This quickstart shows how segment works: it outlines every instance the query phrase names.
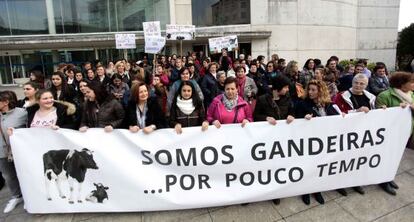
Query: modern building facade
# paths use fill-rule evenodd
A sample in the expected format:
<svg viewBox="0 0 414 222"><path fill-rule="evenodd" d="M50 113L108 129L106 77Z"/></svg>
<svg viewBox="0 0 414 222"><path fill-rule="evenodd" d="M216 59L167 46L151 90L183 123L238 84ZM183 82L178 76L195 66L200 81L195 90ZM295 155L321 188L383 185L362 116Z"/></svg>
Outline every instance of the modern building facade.
<svg viewBox="0 0 414 222"><path fill-rule="evenodd" d="M196 40L183 42L183 51L208 51L208 38L230 35L239 35L239 53L250 54L254 56L263 55L268 58L275 53L288 60L297 60L301 65L308 58L320 58L323 62L332 55L337 55L340 59L359 58L366 58L372 61L383 61L392 69L395 63L396 45L398 30L399 0L185 0L0 0L0 84L13 84L15 78L25 77L33 67L40 67L47 73L52 73L54 65L64 62L80 63L86 61L100 60L105 62L125 57L138 60L144 56L142 22L149 21L160 21L163 31L166 24L196 24ZM115 50L115 33L136 33L137 48L130 50ZM176 41L167 41L167 47L163 53L168 54L179 52L180 43Z"/></svg>

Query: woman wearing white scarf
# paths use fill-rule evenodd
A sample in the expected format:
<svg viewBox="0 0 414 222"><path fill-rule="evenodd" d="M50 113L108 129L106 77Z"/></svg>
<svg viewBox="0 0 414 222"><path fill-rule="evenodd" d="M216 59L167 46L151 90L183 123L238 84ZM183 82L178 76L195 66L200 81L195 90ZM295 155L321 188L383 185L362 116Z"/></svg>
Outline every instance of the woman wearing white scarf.
<svg viewBox="0 0 414 222"><path fill-rule="evenodd" d="M390 84L390 88L382 92L377 96L376 103L376 107L378 108L395 107L400 106L404 108L408 105L414 111L414 103L413 105L414 97L413 93L414 89L414 75L410 73L406 72L397 72L390 76L389 80ZM396 191L393 189L398 189L398 186L392 181L390 182L383 183L379 185L386 192L392 195L396 195ZM407 144L407 148L414 149L414 137L412 134ZM412 128L414 129L414 122L413 120Z"/></svg>
<svg viewBox="0 0 414 222"><path fill-rule="evenodd" d="M182 81L175 95L171 106L170 115L170 124L175 130L178 134L182 134L182 127L202 126L202 131L207 130L209 124L205 119L205 112L204 108L203 103L199 96L196 92L195 88L192 82L188 81Z"/></svg>

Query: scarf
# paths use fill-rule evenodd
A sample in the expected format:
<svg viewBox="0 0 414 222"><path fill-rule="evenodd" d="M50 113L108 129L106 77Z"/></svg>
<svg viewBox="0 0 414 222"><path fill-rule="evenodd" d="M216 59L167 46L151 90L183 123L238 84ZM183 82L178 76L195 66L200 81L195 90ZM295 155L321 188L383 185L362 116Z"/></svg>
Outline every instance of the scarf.
<svg viewBox="0 0 414 222"><path fill-rule="evenodd" d="M245 75L242 79L238 78L238 95L243 98L244 98L244 89L246 82L246 77Z"/></svg>
<svg viewBox="0 0 414 222"><path fill-rule="evenodd" d="M177 106L185 115L189 115L193 112L195 108L193 104L193 100L191 98L187 100L181 99L179 95L177 98Z"/></svg>
<svg viewBox="0 0 414 222"><path fill-rule="evenodd" d="M232 110L237 106L238 96L236 96L236 98L232 100L229 100L225 94L223 94L222 101L226 109L226 110L230 111Z"/></svg>
<svg viewBox="0 0 414 222"><path fill-rule="evenodd" d="M413 100L412 98L413 92L410 91L406 93L399 89L394 88L394 89L397 94L403 101L408 103L409 104L413 104Z"/></svg>

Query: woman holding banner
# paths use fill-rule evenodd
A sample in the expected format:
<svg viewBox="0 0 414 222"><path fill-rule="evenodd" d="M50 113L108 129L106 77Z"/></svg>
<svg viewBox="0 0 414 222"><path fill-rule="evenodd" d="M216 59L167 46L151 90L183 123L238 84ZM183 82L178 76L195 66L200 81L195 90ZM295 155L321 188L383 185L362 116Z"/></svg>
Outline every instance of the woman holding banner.
<svg viewBox="0 0 414 222"><path fill-rule="evenodd" d="M207 118L208 122L212 124L218 128L220 128L222 124L241 123L242 128L249 122L253 121L251 108L248 103L241 98L238 94L238 87L237 79L233 77L229 77L225 80L224 87L225 85L225 90L224 94L219 95L215 97L208 109L207 114Z"/></svg>
<svg viewBox="0 0 414 222"><path fill-rule="evenodd" d="M121 104L109 94L103 86L99 83L89 83L85 90L85 98L87 99L84 105L82 112L82 116L79 131L86 132L88 128L104 128L105 132L110 132L116 128L120 128L124 118L125 113L123 108Z"/></svg>
<svg viewBox="0 0 414 222"><path fill-rule="evenodd" d="M195 93L195 88L192 82L188 81L182 81L172 103L170 114L170 124L175 130L177 134L182 134L182 127L202 126L202 131L207 130L209 123L205 119L205 112L202 100L199 97L197 93Z"/></svg>
<svg viewBox="0 0 414 222"><path fill-rule="evenodd" d="M279 75L272 79L270 83L272 86L272 94L265 94L260 96L257 101L253 116L255 121L266 121L272 125L276 125L277 120L285 119L288 124L294 120L294 107L292 102L288 93L289 91L290 79L283 75ZM280 199L273 199L273 203L277 205L280 203Z"/></svg>
<svg viewBox="0 0 414 222"><path fill-rule="evenodd" d="M140 130L147 134L151 133L157 129L167 127L167 123L161 108L156 98L150 98L149 95L150 90L148 86L144 83L138 83L140 84L133 85L131 89L131 97L127 107L126 122L129 126L129 130L134 133L138 132Z"/></svg>
<svg viewBox="0 0 414 222"><path fill-rule="evenodd" d="M9 137L13 132L13 128L24 128L27 121L27 112L22 108L17 108L17 98L15 93L11 91L2 91L0 94L0 108L1 114L0 123L1 137L0 142L1 146L0 159L0 187L2 188L6 182L12 196L12 197L7 204L4 210L4 213L8 213L12 211L19 203L23 202L22 194L20 188L12 156L12 153L10 145Z"/></svg>
<svg viewBox="0 0 414 222"><path fill-rule="evenodd" d="M375 96L366 90L366 88L368 85L368 78L363 74L358 74L353 77L352 83L352 87L346 91L339 94L335 97L335 102L343 113L358 112L363 112L367 113L370 109L375 109ZM361 194L365 194L365 192L361 186L357 186L352 188L357 192ZM347 196L347 192L344 188L336 190L343 196Z"/></svg>
<svg viewBox="0 0 414 222"><path fill-rule="evenodd" d="M390 88L382 92L377 96L376 103L376 108L395 107L399 106L403 107L410 106L411 110L414 110L414 93L413 95L414 87L414 75L410 73L406 72L396 72L389 78ZM389 181L378 185L386 192L392 195L396 195L395 189L398 189L398 185L393 181ZM412 133L407 145L407 148L414 149L414 137ZM413 122L412 128L414 128L414 120Z"/></svg>
<svg viewBox="0 0 414 222"><path fill-rule="evenodd" d="M76 111L75 105L71 103L55 101L52 92L48 90L38 90L35 96L37 104L35 104L27 108L28 116L27 127L32 128L32 127L51 128L56 130L61 128L75 129L75 124L73 116Z"/></svg>
<svg viewBox="0 0 414 222"><path fill-rule="evenodd" d="M336 104L332 104L328 89L326 85L323 81L317 80L310 80L308 84L307 90L305 94L305 99L298 102L295 111L295 116L298 118L304 118L310 120L314 117L320 117L334 115L338 115L342 113ZM321 192L318 192L313 194L318 203L323 204L325 202ZM302 199L305 204L308 205L310 204L310 194L302 195Z"/></svg>

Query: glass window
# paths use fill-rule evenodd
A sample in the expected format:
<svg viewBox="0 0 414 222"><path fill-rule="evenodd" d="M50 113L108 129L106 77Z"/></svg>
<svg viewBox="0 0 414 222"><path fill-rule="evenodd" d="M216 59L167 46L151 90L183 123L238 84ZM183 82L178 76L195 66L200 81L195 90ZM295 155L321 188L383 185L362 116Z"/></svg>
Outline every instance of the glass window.
<svg viewBox="0 0 414 222"><path fill-rule="evenodd" d="M192 0L192 20L194 25L199 26L215 26L219 25L242 24L250 24L250 0L202 0L204 1L196 0Z"/></svg>
<svg viewBox="0 0 414 222"><path fill-rule="evenodd" d="M57 33L78 33L101 32L134 31L143 31L142 22L149 21L160 21L162 26L169 23L169 0L53 0L56 28Z"/></svg>
<svg viewBox="0 0 414 222"><path fill-rule="evenodd" d="M36 34L48 34L48 26L46 9L45 0L26 0L22 1L12 0L0 0L0 35L13 35Z"/></svg>

